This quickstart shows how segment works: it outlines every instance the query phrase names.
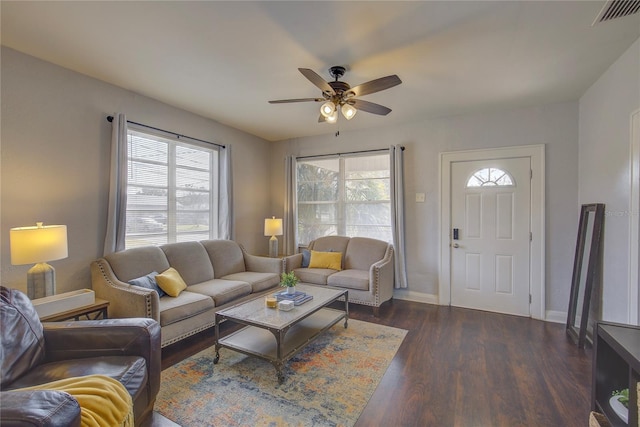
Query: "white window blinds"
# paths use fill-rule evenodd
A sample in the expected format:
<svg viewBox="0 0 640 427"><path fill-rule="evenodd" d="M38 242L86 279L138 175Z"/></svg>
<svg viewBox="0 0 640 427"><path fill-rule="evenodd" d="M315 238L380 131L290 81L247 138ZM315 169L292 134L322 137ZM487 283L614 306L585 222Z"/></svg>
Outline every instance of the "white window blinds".
<svg viewBox="0 0 640 427"><path fill-rule="evenodd" d="M128 130L128 167L126 229L126 248L167 243L211 239L217 238L218 162L218 147L193 144L132 129Z"/></svg>

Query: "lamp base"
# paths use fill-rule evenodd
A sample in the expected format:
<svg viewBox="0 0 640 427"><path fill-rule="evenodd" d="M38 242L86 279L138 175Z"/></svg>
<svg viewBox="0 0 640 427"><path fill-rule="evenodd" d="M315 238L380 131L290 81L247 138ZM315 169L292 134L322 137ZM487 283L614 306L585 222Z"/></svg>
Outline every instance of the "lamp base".
<svg viewBox="0 0 640 427"><path fill-rule="evenodd" d="M46 263L36 263L27 273L27 295L31 300L48 296L54 295L56 290L55 269L50 265Z"/></svg>
<svg viewBox="0 0 640 427"><path fill-rule="evenodd" d="M269 243L269 257L275 258L278 257L278 240L276 236L275 235L270 238Z"/></svg>

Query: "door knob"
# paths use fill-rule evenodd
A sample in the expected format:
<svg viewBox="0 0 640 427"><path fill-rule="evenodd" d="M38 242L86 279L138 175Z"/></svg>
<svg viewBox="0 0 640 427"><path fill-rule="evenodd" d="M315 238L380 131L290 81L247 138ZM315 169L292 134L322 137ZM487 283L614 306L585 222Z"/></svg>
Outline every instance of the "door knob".
<svg viewBox="0 0 640 427"><path fill-rule="evenodd" d="M453 243L452 246L454 248L459 248L459 244L457 243Z"/></svg>

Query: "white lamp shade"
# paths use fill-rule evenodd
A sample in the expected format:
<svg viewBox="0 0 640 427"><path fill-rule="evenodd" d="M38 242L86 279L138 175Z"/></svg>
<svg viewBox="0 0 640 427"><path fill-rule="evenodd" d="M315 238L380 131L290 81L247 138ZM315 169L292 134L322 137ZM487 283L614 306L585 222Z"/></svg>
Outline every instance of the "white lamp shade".
<svg viewBox="0 0 640 427"><path fill-rule="evenodd" d="M336 111L336 107L334 103L332 101L328 101L323 104L320 109L321 114L325 117L329 117L331 115Z"/></svg>
<svg viewBox="0 0 640 427"><path fill-rule="evenodd" d="M338 113L336 109L332 114L326 117L326 122L331 123L336 123L338 117Z"/></svg>
<svg viewBox="0 0 640 427"><path fill-rule="evenodd" d="M354 117L357 112L356 108L349 104L344 104L341 108L342 113L344 117L348 120L350 120Z"/></svg>
<svg viewBox="0 0 640 427"><path fill-rule="evenodd" d="M20 227L10 229L11 264L16 265L39 263L66 258L68 256L67 235L67 227L64 225L55 225L43 226L41 222L36 227Z"/></svg>
<svg viewBox="0 0 640 427"><path fill-rule="evenodd" d="M278 236L283 234L283 226L282 219L277 219L274 217L265 219L264 230L264 236Z"/></svg>

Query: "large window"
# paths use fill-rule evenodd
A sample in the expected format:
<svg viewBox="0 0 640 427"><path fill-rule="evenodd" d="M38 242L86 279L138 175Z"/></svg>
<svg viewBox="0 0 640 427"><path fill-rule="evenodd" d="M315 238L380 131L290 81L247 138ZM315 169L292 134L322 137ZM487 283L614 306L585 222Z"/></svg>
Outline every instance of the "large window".
<svg viewBox="0 0 640 427"><path fill-rule="evenodd" d="M392 242L390 203L390 163L389 154L382 154L297 160L297 195L298 243L304 245L319 237L330 235L343 235L351 237L368 237Z"/></svg>
<svg viewBox="0 0 640 427"><path fill-rule="evenodd" d="M217 237L217 225L218 152L216 148L192 144L130 129L128 133L128 167L126 229L126 248L196 240L212 239Z"/></svg>

